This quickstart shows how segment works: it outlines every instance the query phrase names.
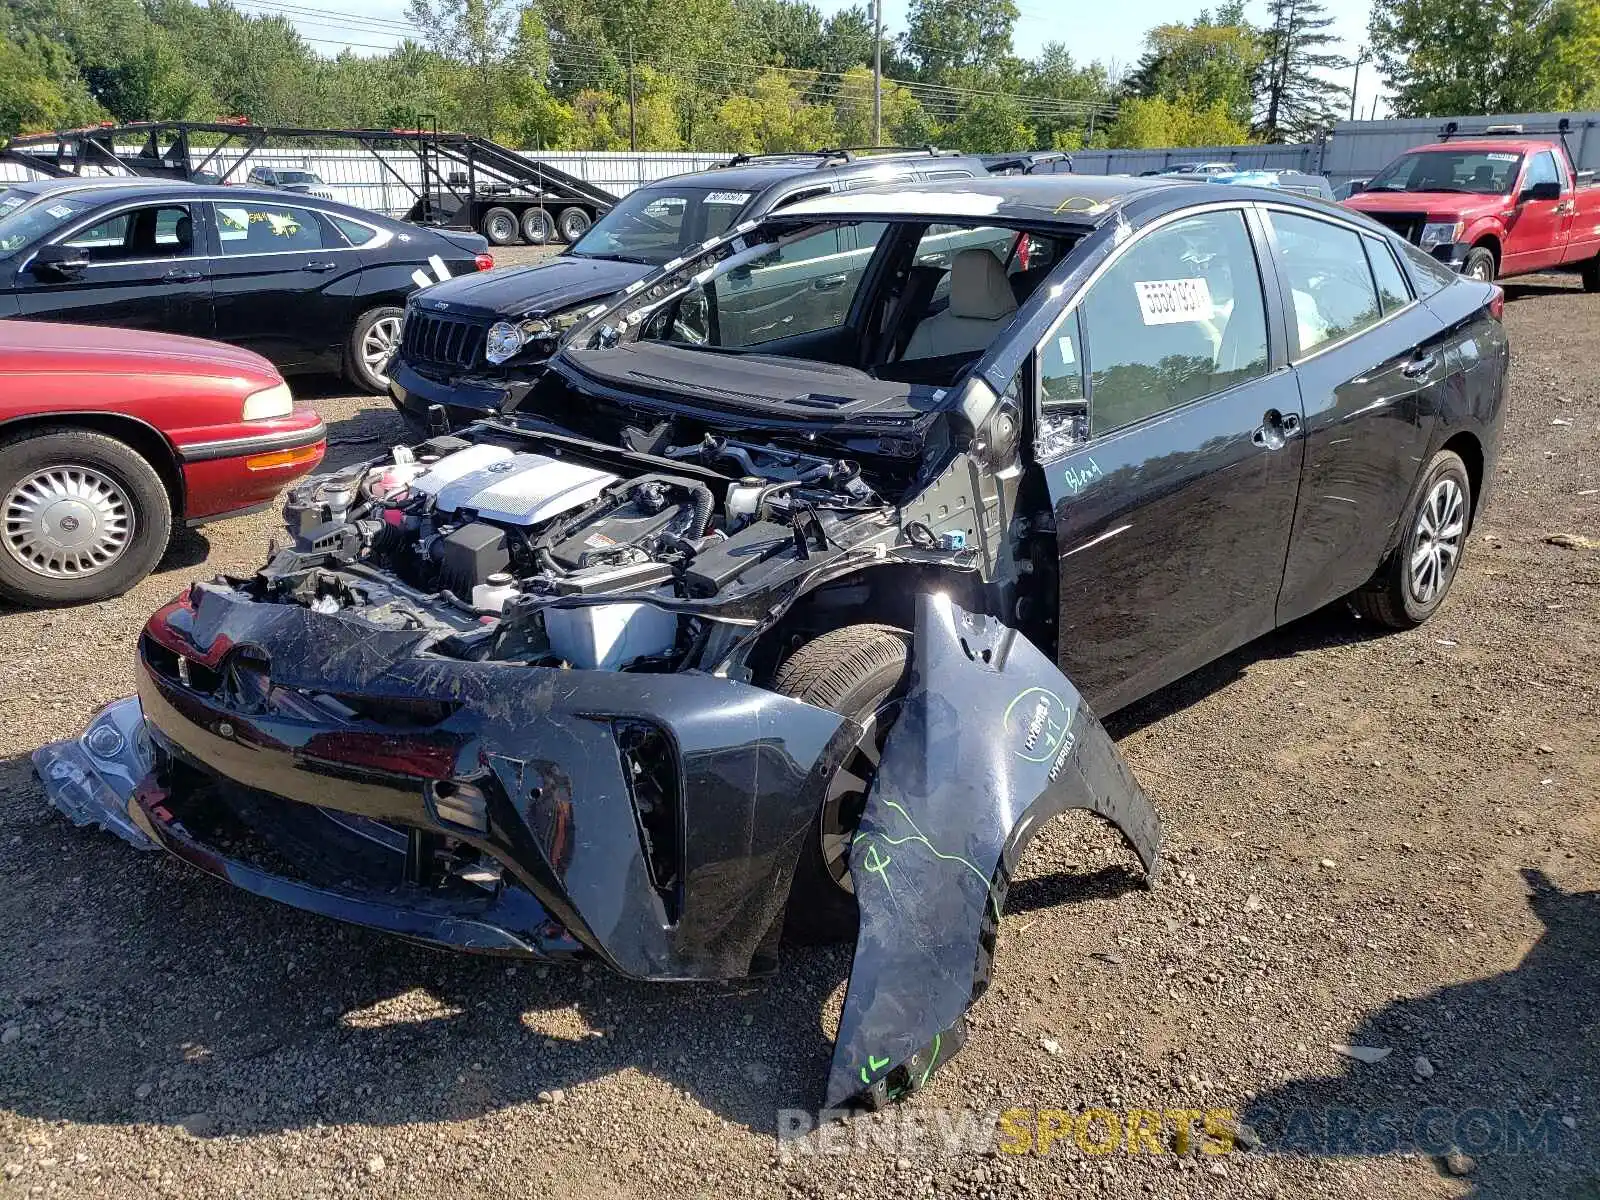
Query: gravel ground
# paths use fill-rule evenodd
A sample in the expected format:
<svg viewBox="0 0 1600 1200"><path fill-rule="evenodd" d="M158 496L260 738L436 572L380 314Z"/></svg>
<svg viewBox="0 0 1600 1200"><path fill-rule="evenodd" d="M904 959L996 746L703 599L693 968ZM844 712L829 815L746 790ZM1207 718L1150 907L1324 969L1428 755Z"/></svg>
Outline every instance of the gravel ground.
<svg viewBox="0 0 1600 1200"><path fill-rule="evenodd" d="M53 614L0 611L0 789L0 1196L476 1196L927 1195L1600 1197L1600 1041L1596 981L1600 960L1600 551L1549 544L1551 534L1600 535L1600 301L1559 282L1514 287L1506 316L1517 356L1502 466L1451 599L1427 628L1379 637L1339 610L1316 615L1193 676L1109 723L1167 823L1164 881L1147 892L1124 852L1092 818L1056 820L1026 855L1001 931L994 987L974 1009L971 1044L886 1124L857 1120L843 1136L901 1138L842 1158L777 1147L777 1110L819 1104L849 950L790 950L775 981L739 987L638 985L603 973L446 956L250 899L175 863L71 826L47 809L26 757L39 744L77 732L93 708L132 689L132 641L145 616L195 576L256 566L274 525L267 514L184 535L156 575L117 601ZM935 1128L941 1112L1011 1109L1232 1109L1264 1144L1225 1155L1086 1154L1070 1135L1043 1154L947 1153L906 1133L907 1116ZM1464 1110L1485 1109L1453 1164L1329 1126L1387 1112L1401 1131L1437 1105L1445 1137ZM386 404L302 385L329 420L338 461L363 456L400 431ZM1551 1118L1542 1149L1484 1148L1512 1111ZM1376 1064L1336 1054L1335 1043L1391 1050Z"/></svg>

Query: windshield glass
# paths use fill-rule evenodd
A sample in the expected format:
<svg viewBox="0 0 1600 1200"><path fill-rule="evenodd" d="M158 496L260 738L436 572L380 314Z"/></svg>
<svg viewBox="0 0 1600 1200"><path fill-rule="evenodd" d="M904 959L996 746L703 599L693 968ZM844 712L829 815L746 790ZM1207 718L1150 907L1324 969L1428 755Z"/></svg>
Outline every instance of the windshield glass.
<svg viewBox="0 0 1600 1200"><path fill-rule="evenodd" d="M89 208L88 202L67 197L54 198L44 197L37 203L28 203L29 195L12 190L0 197L0 256L9 256L56 230ZM21 196L21 203L12 202Z"/></svg>
<svg viewBox="0 0 1600 1200"><path fill-rule="evenodd" d="M319 184L323 182L317 174L306 171L291 171L277 171L277 180L283 184Z"/></svg>
<svg viewBox="0 0 1600 1200"><path fill-rule="evenodd" d="M609 258L659 265L681 255L686 249L727 231L754 196L752 192L676 186L639 188L622 199L573 246L570 253L582 257Z"/></svg>
<svg viewBox="0 0 1600 1200"><path fill-rule="evenodd" d="M1516 152L1461 149L1426 151L1404 155L1391 163L1369 181L1365 191L1440 192L1459 192L1488 195L1509 193L1517 177L1522 154Z"/></svg>

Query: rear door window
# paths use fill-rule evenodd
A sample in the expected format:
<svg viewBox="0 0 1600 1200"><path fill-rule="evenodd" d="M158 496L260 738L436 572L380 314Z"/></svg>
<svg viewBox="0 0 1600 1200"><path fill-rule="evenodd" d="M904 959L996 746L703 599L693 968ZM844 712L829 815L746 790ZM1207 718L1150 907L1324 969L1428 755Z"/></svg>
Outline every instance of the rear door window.
<svg viewBox="0 0 1600 1200"><path fill-rule="evenodd" d="M301 251L323 249L328 242L315 212L295 207L250 201L216 203L214 209L222 255L235 255Z"/></svg>
<svg viewBox="0 0 1600 1200"><path fill-rule="evenodd" d="M1404 275L1395 259L1390 246L1381 239L1368 237L1363 239L1377 286L1383 314L1388 315L1410 303L1411 297Z"/></svg>
<svg viewBox="0 0 1600 1200"><path fill-rule="evenodd" d="M1368 328L1382 318L1382 311L1373 276L1362 248L1362 237L1355 230L1320 219L1271 210L1268 214L1276 239L1278 256L1288 281L1292 299L1290 325L1300 357Z"/></svg>

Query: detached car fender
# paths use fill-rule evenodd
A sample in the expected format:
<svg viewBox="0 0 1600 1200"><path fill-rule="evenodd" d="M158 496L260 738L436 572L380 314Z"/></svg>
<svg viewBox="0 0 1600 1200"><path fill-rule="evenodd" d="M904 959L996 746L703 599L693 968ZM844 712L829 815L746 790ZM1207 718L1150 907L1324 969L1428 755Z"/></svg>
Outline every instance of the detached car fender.
<svg viewBox="0 0 1600 1200"><path fill-rule="evenodd" d="M879 1106L919 1087L965 1040L965 1011L987 988L1000 913L1015 865L1045 819L1070 809L1087 809L1114 823L1152 879L1156 874L1160 838L1159 816L1101 725L1054 663L1018 633L994 618L971 615L941 593L920 597L906 700L884 746L881 763L850 849L849 866L860 911L859 932L827 1089L826 1106Z"/></svg>

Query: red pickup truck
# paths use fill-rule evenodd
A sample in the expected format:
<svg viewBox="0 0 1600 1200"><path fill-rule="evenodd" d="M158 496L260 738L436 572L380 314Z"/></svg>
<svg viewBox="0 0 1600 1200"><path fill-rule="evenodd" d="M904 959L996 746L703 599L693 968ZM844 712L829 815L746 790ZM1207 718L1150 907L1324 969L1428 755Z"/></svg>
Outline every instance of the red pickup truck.
<svg viewBox="0 0 1600 1200"><path fill-rule="evenodd" d="M1564 143L1555 139L1503 135L1454 138L1408 150L1363 184L1344 204L1377 220L1462 273L1481 280L1544 271L1580 272L1586 291L1600 291L1600 187L1594 186L1593 172L1576 172Z"/></svg>

